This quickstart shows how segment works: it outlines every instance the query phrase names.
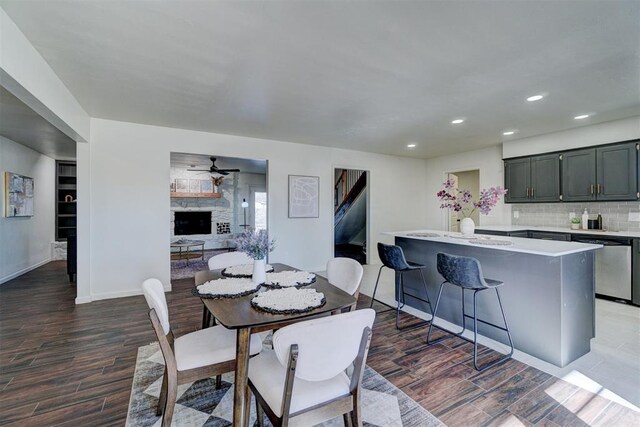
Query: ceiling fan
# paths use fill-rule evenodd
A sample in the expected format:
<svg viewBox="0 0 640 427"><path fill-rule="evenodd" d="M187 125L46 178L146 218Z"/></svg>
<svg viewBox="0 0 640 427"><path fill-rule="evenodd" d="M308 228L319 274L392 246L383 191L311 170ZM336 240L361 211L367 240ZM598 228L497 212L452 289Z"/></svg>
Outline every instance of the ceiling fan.
<svg viewBox="0 0 640 427"><path fill-rule="evenodd" d="M216 159L216 157L211 156L210 159L212 163L211 167L208 169L186 169L189 171L195 171L215 173L222 175L227 175L232 172L240 172L240 169L219 168L215 165Z"/></svg>

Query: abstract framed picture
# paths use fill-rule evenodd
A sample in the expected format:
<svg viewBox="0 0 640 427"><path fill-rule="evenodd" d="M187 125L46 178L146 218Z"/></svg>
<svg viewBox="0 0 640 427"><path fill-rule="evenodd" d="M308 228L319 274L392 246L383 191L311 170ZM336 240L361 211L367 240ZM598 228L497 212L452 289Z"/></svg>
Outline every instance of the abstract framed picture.
<svg viewBox="0 0 640 427"><path fill-rule="evenodd" d="M5 172L4 181L5 179L5 217L29 217L34 215L34 182L33 178L10 172Z"/></svg>
<svg viewBox="0 0 640 427"><path fill-rule="evenodd" d="M288 218L319 218L319 176L289 175L289 185Z"/></svg>

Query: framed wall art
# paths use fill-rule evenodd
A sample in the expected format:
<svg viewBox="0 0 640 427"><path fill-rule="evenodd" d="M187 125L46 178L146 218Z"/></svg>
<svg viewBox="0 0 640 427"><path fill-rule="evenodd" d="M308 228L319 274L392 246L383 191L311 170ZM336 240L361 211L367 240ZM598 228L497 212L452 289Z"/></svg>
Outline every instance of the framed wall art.
<svg viewBox="0 0 640 427"><path fill-rule="evenodd" d="M319 176L312 176L289 175L289 187L288 218L319 218Z"/></svg>
<svg viewBox="0 0 640 427"><path fill-rule="evenodd" d="M5 179L5 217L29 217L34 215L34 179L29 177L10 172L5 172L4 181Z"/></svg>
<svg viewBox="0 0 640 427"><path fill-rule="evenodd" d="M175 180L176 184L176 192L189 192L189 179L179 178Z"/></svg>

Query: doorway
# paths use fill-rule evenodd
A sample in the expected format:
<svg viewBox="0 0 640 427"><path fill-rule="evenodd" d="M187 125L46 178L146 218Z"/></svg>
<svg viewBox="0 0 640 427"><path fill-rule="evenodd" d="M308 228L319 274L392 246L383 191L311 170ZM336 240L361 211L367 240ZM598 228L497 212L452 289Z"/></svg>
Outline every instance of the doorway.
<svg viewBox="0 0 640 427"><path fill-rule="evenodd" d="M451 172L446 174L446 178L452 182L453 182L453 190L457 193L458 190L469 190L473 200L478 200L480 190L479 179L479 169L471 170ZM475 224L479 225L479 210L473 208L458 212L450 210L447 219L447 225L446 230L454 232L459 232L460 221L466 216L468 216L473 220Z"/></svg>
<svg viewBox="0 0 640 427"><path fill-rule="evenodd" d="M228 157L211 154L178 153L172 152L170 156L170 174L169 178L170 204L170 235L171 257L171 280L193 277L196 271L207 270L207 260L217 254L235 250L236 246L235 240L243 231L251 229L267 229L268 223L267 160Z"/></svg>
<svg viewBox="0 0 640 427"><path fill-rule="evenodd" d="M352 258L362 264L367 264L367 244L369 231L368 222L368 171L353 169L335 168L334 173L334 256Z"/></svg>

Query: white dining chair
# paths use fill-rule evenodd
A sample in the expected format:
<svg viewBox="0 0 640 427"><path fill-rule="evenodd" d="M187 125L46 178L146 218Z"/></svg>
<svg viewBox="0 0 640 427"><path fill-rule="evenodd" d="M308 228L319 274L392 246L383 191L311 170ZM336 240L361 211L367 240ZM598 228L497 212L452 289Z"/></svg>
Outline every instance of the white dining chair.
<svg viewBox="0 0 640 427"><path fill-rule="evenodd" d="M190 333L174 339L169 322L169 313L162 283L157 279L152 278L144 281L142 287L145 299L150 309L149 314L165 363L165 368L157 410L157 415L163 415L162 427L170 427L176 401L178 385L216 376L216 388L221 388L221 374L235 370L236 336L235 331L227 329L222 326L216 326ZM262 341L258 335L254 333L251 337L250 346L250 355L257 355L262 349Z"/></svg>
<svg viewBox="0 0 640 427"><path fill-rule="evenodd" d="M249 388L256 398L258 425L262 426L265 412L274 426L291 425L315 425L343 414L345 424L350 420L355 426L362 426L360 402L362 378L371 338L371 330L376 312L370 308L306 321L287 326L273 333L273 351L265 351L249 361ZM349 369L350 375L345 371L353 365L353 369Z"/></svg>
<svg viewBox="0 0 640 427"><path fill-rule="evenodd" d="M253 264L254 260L245 253L236 251L235 252L231 252L215 255L208 260L208 264L209 270L214 270L221 269L238 265L249 264Z"/></svg>
<svg viewBox="0 0 640 427"><path fill-rule="evenodd" d="M327 263L327 279L329 283L341 289L349 294L354 296L357 300L359 293L360 286L363 275L363 268L361 264L353 259L341 257L331 258ZM355 302L350 309L351 310L355 309Z"/></svg>

